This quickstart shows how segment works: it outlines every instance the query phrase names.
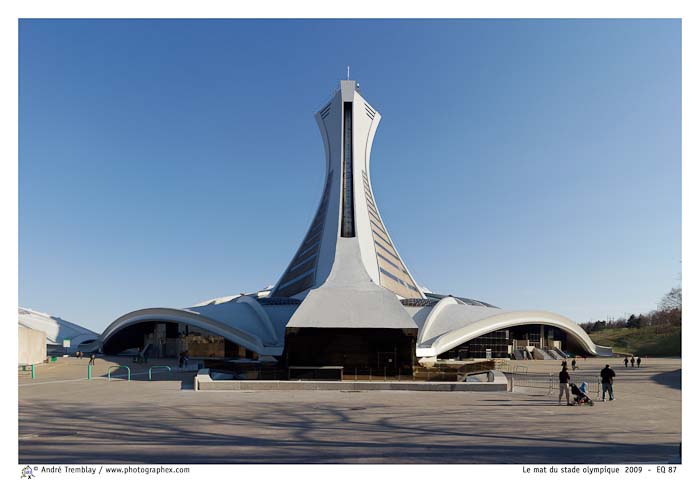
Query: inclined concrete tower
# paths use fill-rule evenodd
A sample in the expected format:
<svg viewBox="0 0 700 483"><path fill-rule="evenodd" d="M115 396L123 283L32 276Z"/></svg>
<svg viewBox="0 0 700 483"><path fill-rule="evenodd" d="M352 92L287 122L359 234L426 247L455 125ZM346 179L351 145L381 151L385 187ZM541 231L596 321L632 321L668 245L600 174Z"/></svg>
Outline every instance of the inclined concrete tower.
<svg viewBox="0 0 700 483"><path fill-rule="evenodd" d="M372 144L381 116L361 95L355 80L342 80L332 99L315 114L324 144L326 163L325 185L316 214L300 246L288 267L273 289L272 296L304 298L310 289L321 287L333 271L342 278L341 268L349 272L351 265L361 264L354 270L362 269L373 283L390 291L402 298L421 298L425 297L401 258L387 230L375 201L371 184L370 161Z"/></svg>

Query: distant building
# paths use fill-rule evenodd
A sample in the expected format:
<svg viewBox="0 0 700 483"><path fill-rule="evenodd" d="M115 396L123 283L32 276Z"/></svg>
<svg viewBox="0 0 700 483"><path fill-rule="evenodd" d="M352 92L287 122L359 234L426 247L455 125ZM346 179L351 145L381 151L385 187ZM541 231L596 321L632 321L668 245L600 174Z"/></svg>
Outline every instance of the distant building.
<svg viewBox="0 0 700 483"><path fill-rule="evenodd" d="M47 354L46 335L44 332L20 326L18 329L18 365L33 364L37 364L45 361Z"/></svg>
<svg viewBox="0 0 700 483"><path fill-rule="evenodd" d="M378 209L371 183L370 164L371 146L382 115L363 98L355 81L342 81L331 100L315 114L325 148L325 183L315 215L295 255L276 284L258 292L214 299L185 309L148 308L125 314L106 328L98 342L105 353L117 353L134 348L147 348L153 355L174 356L186 348L192 356L219 358L275 358L284 364L305 366L340 365L346 368L412 368L419 358L557 358L568 352L596 355L611 355L611 349L597 346L577 324L558 314L542 311L508 311L478 300L432 293L418 284L398 252ZM410 200L406 198L406 211L410 213ZM415 181L424 182L424 172Z"/></svg>
<svg viewBox="0 0 700 483"><path fill-rule="evenodd" d="M99 337L99 334L74 323L70 322L58 317L26 308L19 307L18 312L18 322L20 327L24 327L43 332L45 335L45 340L46 350L50 353L56 353L75 352L81 344L90 344L94 345ZM68 340L69 346L64 348L64 340Z"/></svg>

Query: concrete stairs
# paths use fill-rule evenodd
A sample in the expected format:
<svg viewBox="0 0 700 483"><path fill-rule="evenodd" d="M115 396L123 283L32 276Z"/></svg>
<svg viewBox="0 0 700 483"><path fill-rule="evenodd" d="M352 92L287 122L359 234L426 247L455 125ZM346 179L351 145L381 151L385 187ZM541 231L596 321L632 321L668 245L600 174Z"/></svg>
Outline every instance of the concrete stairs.
<svg viewBox="0 0 700 483"><path fill-rule="evenodd" d="M545 350L535 347L533 350L532 354L535 360L552 360L556 358L552 356L549 351Z"/></svg>

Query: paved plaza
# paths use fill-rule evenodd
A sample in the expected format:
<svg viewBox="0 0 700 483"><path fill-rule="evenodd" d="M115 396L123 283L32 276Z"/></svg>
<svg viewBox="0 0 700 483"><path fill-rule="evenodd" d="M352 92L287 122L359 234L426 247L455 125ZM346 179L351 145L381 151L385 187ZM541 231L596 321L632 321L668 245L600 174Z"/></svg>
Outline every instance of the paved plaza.
<svg viewBox="0 0 700 483"><path fill-rule="evenodd" d="M19 459L21 464L62 463L70 464L175 463L473 463L503 464L578 463L680 463L681 419L681 359L644 359L641 368L624 368L620 360L593 359L581 360L578 375L593 376L608 362L617 373L614 401L579 407L557 406L556 395L536 390L530 393L344 391L231 391L196 392L192 390L193 373L155 375L154 381L147 381L145 366L126 362L132 367L133 380L86 379L86 360L69 359L38 367L35 381L23 374L19 379ZM558 372L559 361L518 361L530 374ZM117 359L98 360L93 375L102 376Z"/></svg>

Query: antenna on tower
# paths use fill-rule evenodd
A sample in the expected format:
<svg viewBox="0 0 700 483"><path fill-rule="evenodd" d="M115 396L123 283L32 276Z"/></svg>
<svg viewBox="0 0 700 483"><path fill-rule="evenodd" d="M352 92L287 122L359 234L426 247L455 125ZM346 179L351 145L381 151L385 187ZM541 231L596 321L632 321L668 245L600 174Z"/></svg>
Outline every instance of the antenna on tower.
<svg viewBox="0 0 700 483"><path fill-rule="evenodd" d="M350 80L350 67L348 64L347 69L347 80Z"/></svg>

